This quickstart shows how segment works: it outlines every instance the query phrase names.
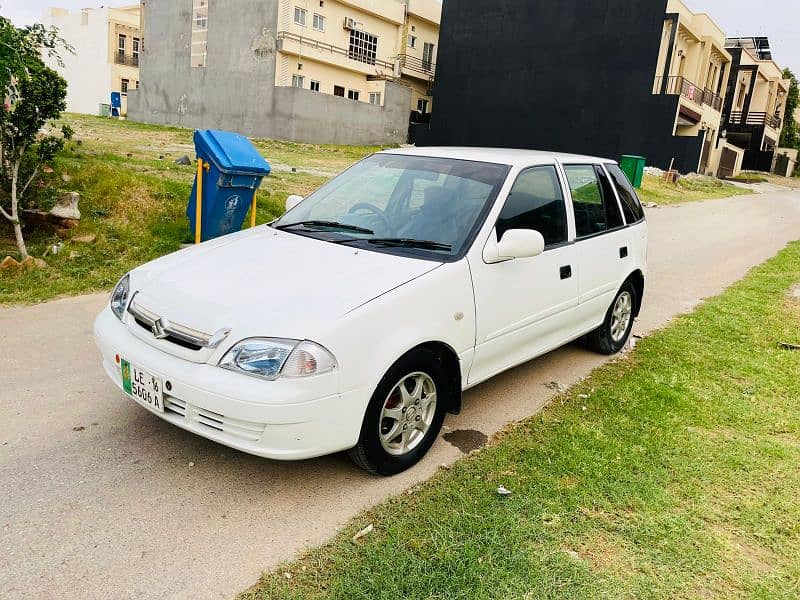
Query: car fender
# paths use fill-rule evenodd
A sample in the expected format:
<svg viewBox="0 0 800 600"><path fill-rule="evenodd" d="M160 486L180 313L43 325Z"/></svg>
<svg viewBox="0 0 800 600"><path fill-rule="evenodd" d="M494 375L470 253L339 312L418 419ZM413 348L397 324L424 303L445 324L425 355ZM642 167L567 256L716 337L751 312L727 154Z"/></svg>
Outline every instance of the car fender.
<svg viewBox="0 0 800 600"><path fill-rule="evenodd" d="M350 335L335 342L337 359L340 363L342 389L366 388L373 391L389 368L404 355L418 346L430 343L438 343L453 350L459 358L461 377L464 381L471 365L475 342L475 304L470 272L466 259L446 264L383 295L352 311L341 321L339 331L358 332L358 335Z"/></svg>

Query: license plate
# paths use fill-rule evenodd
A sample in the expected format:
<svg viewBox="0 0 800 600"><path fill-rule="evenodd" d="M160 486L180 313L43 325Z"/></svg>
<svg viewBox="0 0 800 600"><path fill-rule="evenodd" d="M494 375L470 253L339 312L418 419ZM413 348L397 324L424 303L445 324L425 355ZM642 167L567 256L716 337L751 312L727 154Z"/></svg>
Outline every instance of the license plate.
<svg viewBox="0 0 800 600"><path fill-rule="evenodd" d="M141 404L158 412L164 412L162 386L160 378L156 377L144 370L137 367L126 360L122 359L121 363L123 386L124 391Z"/></svg>

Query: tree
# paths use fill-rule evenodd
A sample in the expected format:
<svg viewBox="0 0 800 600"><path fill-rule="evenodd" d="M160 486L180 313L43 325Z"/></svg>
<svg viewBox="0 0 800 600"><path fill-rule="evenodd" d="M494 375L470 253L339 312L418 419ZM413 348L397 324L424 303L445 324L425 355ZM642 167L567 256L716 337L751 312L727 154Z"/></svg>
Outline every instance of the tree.
<svg viewBox="0 0 800 600"><path fill-rule="evenodd" d="M41 133L48 121L59 118L66 105L67 82L44 64L40 54L45 53L61 62L58 52L59 47L71 52L72 48L59 37L56 30L39 25L17 28L6 17L0 17L0 128L0 214L13 225L18 249L23 260L28 258L19 216L21 204L30 186L43 166L52 161L72 134L71 128L63 127L60 136Z"/></svg>
<svg viewBox="0 0 800 600"><path fill-rule="evenodd" d="M800 104L800 92L797 79L791 70L787 68L783 71L784 78L790 80L790 87L786 102L786 106L784 123L780 139L780 146L787 148L795 148L800 149L800 132L798 129L798 124L795 120L795 112Z"/></svg>

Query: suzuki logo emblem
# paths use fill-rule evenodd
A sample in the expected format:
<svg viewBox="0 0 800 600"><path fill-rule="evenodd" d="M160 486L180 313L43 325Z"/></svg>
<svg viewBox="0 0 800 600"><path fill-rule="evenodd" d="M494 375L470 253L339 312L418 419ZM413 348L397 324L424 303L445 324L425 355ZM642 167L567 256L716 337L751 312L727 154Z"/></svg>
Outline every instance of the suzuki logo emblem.
<svg viewBox="0 0 800 600"><path fill-rule="evenodd" d="M151 328L152 333L156 339L166 339L169 335L166 330L169 326L169 322L162 318L160 318L154 322Z"/></svg>

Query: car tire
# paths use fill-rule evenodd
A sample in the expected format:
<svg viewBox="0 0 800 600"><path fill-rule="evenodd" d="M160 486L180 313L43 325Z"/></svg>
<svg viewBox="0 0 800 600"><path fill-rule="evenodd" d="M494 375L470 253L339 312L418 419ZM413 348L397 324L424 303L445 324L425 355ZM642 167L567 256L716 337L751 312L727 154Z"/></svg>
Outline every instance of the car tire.
<svg viewBox="0 0 800 600"><path fill-rule="evenodd" d="M356 465L373 474L389 476L399 473L411 467L421 460L434 443L440 432L446 412L446 403L452 391L448 388L450 379L440 358L436 353L424 348L411 351L396 362L384 376L378 385L368 405L357 445L348 452L350 458Z"/></svg>
<svg viewBox="0 0 800 600"><path fill-rule="evenodd" d="M603 324L587 336L588 346L596 352L607 355L612 355L621 351L627 342L633 327L638 299L638 295L635 287L632 282L628 281L619 290L606 314Z"/></svg>

